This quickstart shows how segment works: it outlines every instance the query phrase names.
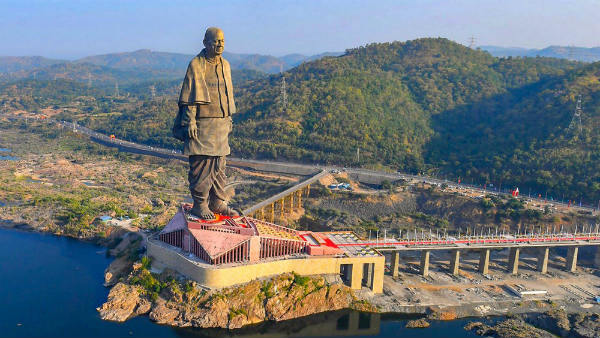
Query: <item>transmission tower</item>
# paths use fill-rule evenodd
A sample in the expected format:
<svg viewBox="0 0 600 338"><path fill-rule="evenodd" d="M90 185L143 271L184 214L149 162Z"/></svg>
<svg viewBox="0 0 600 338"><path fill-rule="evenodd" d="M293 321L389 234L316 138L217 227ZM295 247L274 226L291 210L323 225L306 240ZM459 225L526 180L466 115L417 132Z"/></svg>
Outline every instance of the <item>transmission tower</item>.
<svg viewBox="0 0 600 338"><path fill-rule="evenodd" d="M115 97L118 98L119 96L119 89L118 82L116 82L115 85Z"/></svg>
<svg viewBox="0 0 600 338"><path fill-rule="evenodd" d="M286 83L285 76L282 71L281 73L282 75L282 79L280 91L280 97L282 109L282 112L285 113L287 109L287 98ZM280 66L280 70L282 70L282 66Z"/></svg>
<svg viewBox="0 0 600 338"><path fill-rule="evenodd" d="M150 85L150 90L152 99L154 99L156 95L156 89L154 85L152 85L151 87Z"/></svg>
<svg viewBox="0 0 600 338"><path fill-rule="evenodd" d="M88 87L91 87L92 85L92 79L91 74L92 73L88 72Z"/></svg>
<svg viewBox="0 0 600 338"><path fill-rule="evenodd" d="M473 36L472 35L469 39L469 45L468 47L472 49L473 48L475 47L476 43L476 38Z"/></svg>
<svg viewBox="0 0 600 338"><path fill-rule="evenodd" d="M569 126L570 131L571 130L575 130L573 129L578 128L580 133L582 132L582 127L581 116L583 111L582 107L582 103L581 96L580 94L577 99L576 107L575 112Z"/></svg>
<svg viewBox="0 0 600 338"><path fill-rule="evenodd" d="M567 59L570 60L575 60L574 55L574 47L572 46L568 46L567 48L568 54Z"/></svg>

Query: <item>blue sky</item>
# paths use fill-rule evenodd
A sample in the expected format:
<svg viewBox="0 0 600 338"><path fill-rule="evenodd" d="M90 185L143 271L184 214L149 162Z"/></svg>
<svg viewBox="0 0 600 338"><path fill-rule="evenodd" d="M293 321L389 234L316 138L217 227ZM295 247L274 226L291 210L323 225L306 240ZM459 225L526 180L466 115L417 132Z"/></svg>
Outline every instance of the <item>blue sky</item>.
<svg viewBox="0 0 600 338"><path fill-rule="evenodd" d="M373 0L365 1L343 0L303 1L199 0L190 1L78 0L0 0L0 55L39 55L58 58L74 58L96 54L129 51L145 48L160 51L195 53L200 49L204 30L209 26L220 26L225 32L227 50L232 52L269 54L278 56L290 53L314 54L329 51L339 51L372 42L401 41L422 37L445 37L466 45L471 35L476 38L477 45L494 45L539 48L551 45L600 46L600 0L443 0Z"/></svg>

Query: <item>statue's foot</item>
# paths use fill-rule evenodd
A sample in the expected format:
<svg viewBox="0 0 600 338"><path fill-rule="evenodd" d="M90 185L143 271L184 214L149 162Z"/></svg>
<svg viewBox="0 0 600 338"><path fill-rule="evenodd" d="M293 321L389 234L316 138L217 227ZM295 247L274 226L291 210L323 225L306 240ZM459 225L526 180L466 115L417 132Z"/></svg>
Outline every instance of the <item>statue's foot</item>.
<svg viewBox="0 0 600 338"><path fill-rule="evenodd" d="M215 202L211 203L210 210L211 210L215 213L217 213L225 216L234 217L239 216L239 213L235 210L227 205L226 203L222 201L217 201L219 202Z"/></svg>
<svg viewBox="0 0 600 338"><path fill-rule="evenodd" d="M213 220L216 218L213 212L209 208L207 203L198 204L194 203L194 205L191 210L190 208L190 213L204 220Z"/></svg>

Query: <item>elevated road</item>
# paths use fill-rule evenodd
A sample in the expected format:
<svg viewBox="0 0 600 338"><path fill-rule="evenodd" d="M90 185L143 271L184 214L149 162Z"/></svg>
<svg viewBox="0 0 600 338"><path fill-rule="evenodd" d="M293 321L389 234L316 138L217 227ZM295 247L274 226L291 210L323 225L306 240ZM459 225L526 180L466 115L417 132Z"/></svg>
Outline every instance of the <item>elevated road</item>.
<svg viewBox="0 0 600 338"><path fill-rule="evenodd" d="M448 267L452 275L459 275L461 252L474 250L480 253L478 271L484 275L488 274L490 258L492 251L497 250L508 249L507 270L512 274L517 274L519 267L519 256L522 249L534 249L537 253L537 270L543 274L547 272L550 248L557 247L568 247L565 263L565 270L572 272L576 271L579 246L596 246L596 255L595 262L600 262L600 234L596 225L593 233L590 225L589 232L579 233L551 233L553 232L507 235L469 236L464 236L439 238L431 236L424 238L383 239L367 240L361 239L354 235L333 233L329 236L338 247L352 250L356 253L367 253L371 250L389 253L391 276L397 276L400 263L399 253L408 251L417 252L421 255L419 272L423 276L427 276L429 272L430 252L435 251L450 251L450 263Z"/></svg>
<svg viewBox="0 0 600 338"><path fill-rule="evenodd" d="M445 184L449 187L455 189L466 189L478 195L491 194L510 196L510 192L506 192L486 189L477 186L429 177L404 173L394 173L357 168L344 168L336 166L313 164L303 164L288 162L246 159L242 158L228 157L228 165L239 167L245 167L263 171L307 176L316 174L322 171L346 171L352 180L368 184L380 184L385 181L394 182L402 179L437 185ZM116 147L123 151L165 158L171 158L187 162L188 158L179 151L140 144L110 137L74 123L49 119L45 119L62 127L70 128L75 132L87 135L94 141L110 147ZM543 198L531 197L520 196L538 204L553 204L567 207L569 204L559 201L550 201ZM596 207L584 205L580 206L572 204L570 209L586 212L596 212Z"/></svg>
<svg viewBox="0 0 600 338"><path fill-rule="evenodd" d="M514 247L540 247L573 246L600 245L600 234L595 233L591 234L572 234L564 233L562 234L548 235L514 236L508 235L495 237L491 236L477 237L468 237L441 239L403 239L361 240L349 243L342 243L336 244L340 246L370 247L382 251L403 251L426 250L476 249L500 249Z"/></svg>
<svg viewBox="0 0 600 338"><path fill-rule="evenodd" d="M307 188L313 183L316 182L323 177L329 173L324 170L302 182L279 193L265 200L260 202L253 206L243 211L244 215L252 215L257 211L274 204L279 201L285 200L285 198L292 195L297 192Z"/></svg>

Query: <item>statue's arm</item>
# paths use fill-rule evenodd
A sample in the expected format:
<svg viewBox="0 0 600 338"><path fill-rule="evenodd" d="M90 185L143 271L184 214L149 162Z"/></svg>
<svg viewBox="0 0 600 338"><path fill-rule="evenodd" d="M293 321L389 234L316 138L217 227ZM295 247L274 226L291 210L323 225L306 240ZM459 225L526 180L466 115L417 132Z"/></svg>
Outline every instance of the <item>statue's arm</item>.
<svg viewBox="0 0 600 338"><path fill-rule="evenodd" d="M196 106L194 105L182 105L182 123L184 126L188 126L192 124L195 124L196 120Z"/></svg>
<svg viewBox="0 0 600 338"><path fill-rule="evenodd" d="M197 139L196 111L196 105L183 105L181 109L182 109L182 125L187 126L188 134L189 139Z"/></svg>

